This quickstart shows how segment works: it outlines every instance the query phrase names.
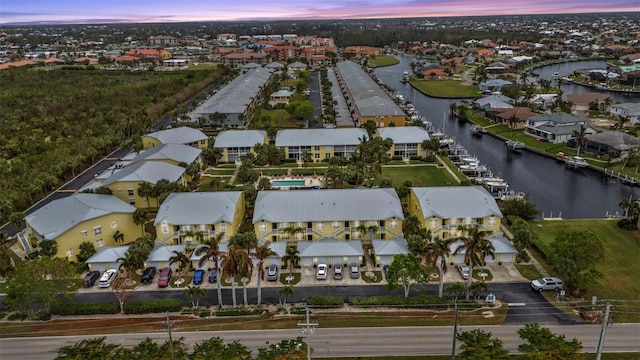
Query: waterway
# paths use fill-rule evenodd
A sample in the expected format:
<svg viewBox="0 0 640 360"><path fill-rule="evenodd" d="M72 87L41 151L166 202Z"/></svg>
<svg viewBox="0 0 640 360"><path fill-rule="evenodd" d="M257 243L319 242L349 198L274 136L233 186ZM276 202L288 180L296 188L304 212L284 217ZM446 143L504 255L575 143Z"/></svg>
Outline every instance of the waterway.
<svg viewBox="0 0 640 360"><path fill-rule="evenodd" d="M454 138L457 143L461 144L472 154L476 155L481 162L490 167L494 174L502 177L509 183L512 190L526 193L528 197L543 213L543 217L560 217L568 219L589 219L602 218L624 211L618 206L622 199L640 196L640 189L617 183L607 183L599 172L587 169L579 170L566 169L564 165L552 159L526 151L520 154L507 151L503 141L488 135L477 137L471 135L468 124L448 119L450 104L460 100L437 99L426 96L415 90L409 85L400 82L403 71L410 70L410 64L413 58L399 57L400 63L392 66L376 68L375 75L387 85L403 95L405 99L412 102L418 112L432 122L435 127L443 130L446 135ZM551 66L537 70L543 79L548 72L550 78L555 71L563 75L585 67L582 61ZM565 94L574 92L573 88L588 89L577 85L565 85ZM618 101L631 102L640 102L640 97L625 97ZM601 68L607 65L603 62L595 62L602 64Z"/></svg>

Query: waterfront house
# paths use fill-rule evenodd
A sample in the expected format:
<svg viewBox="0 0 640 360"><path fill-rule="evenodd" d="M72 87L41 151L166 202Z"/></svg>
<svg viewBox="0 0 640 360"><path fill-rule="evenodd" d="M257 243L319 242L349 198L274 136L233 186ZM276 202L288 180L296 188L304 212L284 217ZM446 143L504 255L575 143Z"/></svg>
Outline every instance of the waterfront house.
<svg viewBox="0 0 640 360"><path fill-rule="evenodd" d="M422 156L426 155L422 147L422 143L430 139L428 132L422 127L410 126L412 127L395 127L381 128L377 130L378 136L383 139L390 139L394 142L389 153L390 156L398 156L407 159L413 156Z"/></svg>
<svg viewBox="0 0 640 360"><path fill-rule="evenodd" d="M215 137L214 148L218 148L222 149L222 155L219 161L226 162L234 162L239 161L245 155L249 153L255 153L254 150L256 144L268 144L266 131L260 130L227 130L221 132Z"/></svg>
<svg viewBox="0 0 640 360"><path fill-rule="evenodd" d="M318 162L323 161L338 156L350 158L357 146L362 140L368 137L366 130L357 128L323 129L287 129L278 131L276 137L275 145L283 150L286 159L294 159L301 160L302 156L305 152L311 154L313 161Z"/></svg>
<svg viewBox="0 0 640 360"><path fill-rule="evenodd" d="M204 192L172 193L161 204L154 222L158 241L165 244L195 244L207 238L217 236L224 232L224 240L236 234L240 228L245 211L244 197L242 191L225 191L223 192Z"/></svg>
<svg viewBox="0 0 640 360"><path fill-rule="evenodd" d="M142 235L142 228L133 222L133 214L136 209L132 206L112 195L78 193L70 196L55 200L25 216L26 229L18 235L21 239L20 243L29 254L36 244L44 240L54 240L58 246L57 257L65 257L72 261L76 261L76 256L79 252L79 245L83 242L91 242L96 248L119 245L114 238L116 231L124 235L124 242L129 243Z"/></svg>
<svg viewBox="0 0 640 360"><path fill-rule="evenodd" d="M462 235L461 227L477 227L478 229L495 233L500 230L502 214L494 197L485 189L481 186L446 186L442 187L412 187L407 206L408 213L416 216L423 227L431 231L433 237L454 238Z"/></svg>
<svg viewBox="0 0 640 360"><path fill-rule="evenodd" d="M631 149L640 149L640 140L638 137L619 131L604 131L594 134L590 134L586 135L586 143L583 148L586 152L592 152L602 156L608 155L614 158L626 156Z"/></svg>
<svg viewBox="0 0 640 360"><path fill-rule="evenodd" d="M537 138L541 141L545 141L557 144L566 142L573 137L573 131L580 131L581 126L587 127L587 119L562 112L536 115L528 118L524 129L524 134ZM595 133L595 129L587 128L588 133Z"/></svg>
<svg viewBox="0 0 640 360"><path fill-rule="evenodd" d="M614 104L610 106L610 114L613 116L619 116L630 119L628 125L635 125L640 123L640 103L620 103L618 104Z"/></svg>
<svg viewBox="0 0 640 360"><path fill-rule="evenodd" d="M607 104L606 103L607 95L597 92L590 92L586 93L575 93L567 95L567 100L571 105L571 114L577 116L588 116L589 112L592 107L600 111L606 111Z"/></svg>
<svg viewBox="0 0 640 360"><path fill-rule="evenodd" d="M253 218L254 230L258 239L272 242L285 241L291 242L304 241L341 241L357 239L393 239L402 237L402 224L404 217L399 198L393 188L385 188L367 189L333 189L323 190L259 191L256 199Z"/></svg>
<svg viewBox="0 0 640 360"><path fill-rule="evenodd" d="M179 127L149 133L142 136L142 141L144 149L148 149L163 144L181 144L203 149L208 146L208 137L200 130L185 126Z"/></svg>

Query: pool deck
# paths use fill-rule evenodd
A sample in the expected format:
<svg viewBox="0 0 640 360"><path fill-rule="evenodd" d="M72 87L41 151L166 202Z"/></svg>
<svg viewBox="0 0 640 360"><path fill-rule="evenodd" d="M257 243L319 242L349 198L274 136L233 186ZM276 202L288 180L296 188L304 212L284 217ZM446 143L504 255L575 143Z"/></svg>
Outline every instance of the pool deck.
<svg viewBox="0 0 640 360"><path fill-rule="evenodd" d="M313 187L317 186L321 188L325 188L325 180L324 176L317 175L313 176L303 175L283 175L279 176L271 176L267 177L271 181L297 181L304 180L304 187ZM292 188L297 188L297 186L278 186L273 188L275 189L288 190Z"/></svg>

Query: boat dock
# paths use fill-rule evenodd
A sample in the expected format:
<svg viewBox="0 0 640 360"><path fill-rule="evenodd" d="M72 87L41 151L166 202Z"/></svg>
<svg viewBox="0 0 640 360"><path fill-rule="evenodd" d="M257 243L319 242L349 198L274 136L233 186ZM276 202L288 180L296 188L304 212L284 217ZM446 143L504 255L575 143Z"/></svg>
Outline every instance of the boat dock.
<svg viewBox="0 0 640 360"><path fill-rule="evenodd" d="M631 176L621 174L620 172L616 173L613 170L609 171L605 168L603 172L604 173L605 179L609 182L620 182L624 184L635 186L636 186L640 185L640 180L634 177L629 177Z"/></svg>

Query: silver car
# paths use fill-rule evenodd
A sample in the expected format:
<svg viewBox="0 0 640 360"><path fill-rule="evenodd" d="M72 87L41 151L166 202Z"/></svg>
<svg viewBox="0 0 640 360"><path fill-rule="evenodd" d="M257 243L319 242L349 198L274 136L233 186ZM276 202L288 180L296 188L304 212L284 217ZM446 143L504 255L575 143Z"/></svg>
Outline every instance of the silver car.
<svg viewBox="0 0 640 360"><path fill-rule="evenodd" d="M539 292L545 290L551 290L558 291L563 289L563 282L561 279L553 277L545 277L547 278L542 278L531 281L531 286L532 290Z"/></svg>
<svg viewBox="0 0 640 360"><path fill-rule="evenodd" d="M267 270L267 280L270 281L277 281L278 268L277 265L273 264L270 264Z"/></svg>
<svg viewBox="0 0 640 360"><path fill-rule="evenodd" d="M335 280L339 280L343 279L343 266L339 264L335 265L334 266L334 273L333 277Z"/></svg>
<svg viewBox="0 0 640 360"><path fill-rule="evenodd" d="M350 278L355 279L361 278L360 277L359 265L356 263L351 263L349 266L350 274Z"/></svg>
<svg viewBox="0 0 640 360"><path fill-rule="evenodd" d="M317 276L316 276L318 280L326 280L327 278L328 266L325 264L319 264L317 267Z"/></svg>
<svg viewBox="0 0 640 360"><path fill-rule="evenodd" d="M469 277L469 268L467 265L461 264L463 265L458 265L457 268L461 275L464 280L467 280Z"/></svg>

